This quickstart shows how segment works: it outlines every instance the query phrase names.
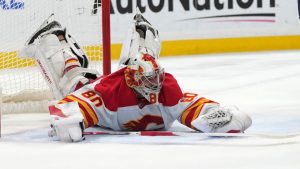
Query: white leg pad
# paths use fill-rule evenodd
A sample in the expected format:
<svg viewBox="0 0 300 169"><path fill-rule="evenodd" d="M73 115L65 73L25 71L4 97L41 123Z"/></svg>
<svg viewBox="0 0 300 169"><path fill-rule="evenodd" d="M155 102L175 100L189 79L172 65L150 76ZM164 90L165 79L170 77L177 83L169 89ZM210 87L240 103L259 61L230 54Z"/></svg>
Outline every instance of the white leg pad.
<svg viewBox="0 0 300 169"><path fill-rule="evenodd" d="M122 47L121 56L120 54L119 68L123 68L123 67L128 65L124 64L137 53L138 53L140 41L140 37L138 33L136 32L134 27L132 27L128 32L126 39L123 43Z"/></svg>
<svg viewBox="0 0 300 169"><path fill-rule="evenodd" d="M86 72L92 73L96 72L85 68L82 68L76 56L71 52L69 47L67 43L63 43L59 41L56 35L50 34L43 37L40 42L36 49L37 49L34 56L39 66L44 77L52 91L55 98L57 99L61 99L68 94L74 91L77 84L80 82L84 84L88 83L88 79L83 76ZM69 63L68 60L73 60Z"/></svg>
<svg viewBox="0 0 300 169"><path fill-rule="evenodd" d="M53 66L54 65L52 61L50 56L47 54L51 54L50 51L52 51L53 53L52 55L62 55L58 52L61 52L57 50L55 54L51 49L48 53L43 45L45 43L41 43L36 49L35 55L34 56L42 74L47 83L51 90L55 98L59 99L63 97L62 93L60 92L59 85L60 77L56 70ZM63 64L58 63L58 65L60 64L62 67L62 65ZM53 37L48 37L51 38Z"/></svg>
<svg viewBox="0 0 300 169"><path fill-rule="evenodd" d="M161 44L158 32L151 24L144 20L144 19L138 11L138 13L135 17L142 17L139 19L135 19L131 26L131 27L123 44L122 49L121 55L120 57L119 68L121 68L125 66L129 59L134 58L135 58L138 52L150 54L152 56L156 58L159 58Z"/></svg>

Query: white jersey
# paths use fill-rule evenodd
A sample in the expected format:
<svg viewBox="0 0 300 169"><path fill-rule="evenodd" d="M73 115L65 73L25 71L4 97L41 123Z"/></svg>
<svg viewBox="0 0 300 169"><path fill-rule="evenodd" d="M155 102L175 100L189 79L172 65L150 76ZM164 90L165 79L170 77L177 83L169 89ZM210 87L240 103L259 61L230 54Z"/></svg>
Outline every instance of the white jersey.
<svg viewBox="0 0 300 169"><path fill-rule="evenodd" d="M67 112L74 106L78 105L82 114L83 114L85 127L89 127L97 125L115 130L129 130L133 131L150 130L155 130L165 128L169 128L174 121L178 120L183 124L191 128L195 128L190 123L209 107L217 105L218 103L199 96L198 94L190 93L183 94L176 80L171 74L167 73L165 75L165 80L159 95L158 103L154 104L150 104L146 99L138 99L134 90L126 85L124 74L124 68L123 68L110 75L100 79L91 84L85 86L67 96L63 99L55 106L50 107L50 113L57 116L66 117ZM59 106L59 112L57 110Z"/></svg>

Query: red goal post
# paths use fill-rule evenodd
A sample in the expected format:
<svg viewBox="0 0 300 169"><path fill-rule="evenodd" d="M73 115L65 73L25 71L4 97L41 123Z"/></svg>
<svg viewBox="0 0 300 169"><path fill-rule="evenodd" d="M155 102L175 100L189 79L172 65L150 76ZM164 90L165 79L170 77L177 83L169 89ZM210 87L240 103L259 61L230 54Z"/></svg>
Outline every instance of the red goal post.
<svg viewBox="0 0 300 169"><path fill-rule="evenodd" d="M110 74L111 72L111 48L110 29L110 0L102 0L102 32L104 32L103 37L103 74L106 75Z"/></svg>

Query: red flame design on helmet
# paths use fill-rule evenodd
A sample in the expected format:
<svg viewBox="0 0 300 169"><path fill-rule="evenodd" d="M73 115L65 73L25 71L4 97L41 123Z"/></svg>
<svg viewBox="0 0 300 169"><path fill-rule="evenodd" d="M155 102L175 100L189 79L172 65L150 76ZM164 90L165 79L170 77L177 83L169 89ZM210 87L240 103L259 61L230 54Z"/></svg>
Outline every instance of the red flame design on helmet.
<svg viewBox="0 0 300 169"><path fill-rule="evenodd" d="M143 82L139 79L136 79L134 75L136 72L137 74L137 71L132 69L128 67L129 68L124 69L126 70L124 71L126 84L130 87L136 87L141 85L142 83Z"/></svg>
<svg viewBox="0 0 300 169"><path fill-rule="evenodd" d="M152 64L154 69L157 70L158 69L158 65L154 58L155 57L150 56L152 55L147 54L143 54L142 60L143 58L143 60L151 62L151 64Z"/></svg>

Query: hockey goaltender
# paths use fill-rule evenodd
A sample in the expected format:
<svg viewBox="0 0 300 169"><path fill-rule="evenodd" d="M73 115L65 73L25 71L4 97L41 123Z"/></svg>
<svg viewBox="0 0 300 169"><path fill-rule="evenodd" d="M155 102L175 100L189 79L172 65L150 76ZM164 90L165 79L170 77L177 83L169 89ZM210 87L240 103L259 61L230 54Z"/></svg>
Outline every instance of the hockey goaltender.
<svg viewBox="0 0 300 169"><path fill-rule="evenodd" d="M252 121L250 117L236 108L223 106L216 102L208 99L195 93L183 93L180 88L175 78L169 73L165 72L163 67L159 64L160 42L158 32L139 12L137 12L126 41L123 45L118 70L107 76L102 76L95 70L89 69L88 65L89 63L88 59L75 40L60 23L49 17L26 43L25 47L22 52L23 55L29 56L35 58L45 79L58 102L56 104L49 106L51 121L51 128L49 135L57 138L62 141L71 142L75 142L83 140L83 133L84 129L94 126L98 126L118 131L133 131L156 130L168 129L175 120L177 120L184 125L200 132L211 133L238 133L243 132L251 125Z"/></svg>

